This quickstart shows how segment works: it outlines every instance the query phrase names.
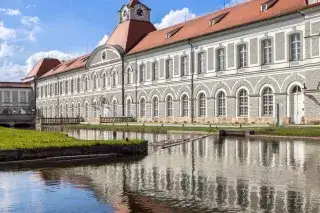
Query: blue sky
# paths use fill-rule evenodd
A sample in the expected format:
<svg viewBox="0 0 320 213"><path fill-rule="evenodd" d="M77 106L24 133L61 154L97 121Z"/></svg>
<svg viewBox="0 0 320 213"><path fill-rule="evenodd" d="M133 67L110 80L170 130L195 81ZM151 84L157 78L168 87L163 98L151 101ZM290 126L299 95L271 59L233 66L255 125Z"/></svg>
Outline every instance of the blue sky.
<svg viewBox="0 0 320 213"><path fill-rule="evenodd" d="M51 0L0 0L0 81L19 81L32 67L37 61L44 57L55 57L61 59L68 59L83 54L94 49L104 37L107 38L112 32L118 23L118 11L123 4L127 4L129 0ZM152 9L152 21L158 28L169 26L183 20L186 14L189 19L211 12L224 6L224 0L164 0L160 1L150 0L142 0L143 3ZM233 4L241 0L225 0L227 4Z"/></svg>

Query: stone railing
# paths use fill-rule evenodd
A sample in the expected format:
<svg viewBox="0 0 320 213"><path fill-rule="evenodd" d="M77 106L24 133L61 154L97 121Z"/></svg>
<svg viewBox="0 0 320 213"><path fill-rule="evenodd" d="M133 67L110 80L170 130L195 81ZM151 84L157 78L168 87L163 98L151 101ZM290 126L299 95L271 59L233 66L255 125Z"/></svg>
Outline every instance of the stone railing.
<svg viewBox="0 0 320 213"><path fill-rule="evenodd" d="M83 119L81 117L71 118L65 118L62 117L58 118L41 118L41 125L57 125L74 124L80 124L80 121L81 123Z"/></svg>
<svg viewBox="0 0 320 213"><path fill-rule="evenodd" d="M100 117L100 123L127 123L136 122L135 118L131 117Z"/></svg>

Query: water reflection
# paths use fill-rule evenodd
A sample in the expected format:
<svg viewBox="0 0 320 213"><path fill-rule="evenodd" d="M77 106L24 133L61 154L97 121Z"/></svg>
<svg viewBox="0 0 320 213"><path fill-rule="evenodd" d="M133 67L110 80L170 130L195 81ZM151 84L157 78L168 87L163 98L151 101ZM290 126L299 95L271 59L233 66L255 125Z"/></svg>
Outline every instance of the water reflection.
<svg viewBox="0 0 320 213"><path fill-rule="evenodd" d="M100 166L95 165L66 168L43 169L39 170L40 177L48 187L55 186L67 182L75 186L92 191L98 201L112 205L119 212L282 212L294 213L311 212L320 212L320 144L312 142L294 141L277 141L255 140L232 138L220 139L213 136L193 143L189 143L163 150L158 150L150 146L150 155L139 162L124 162L112 163ZM125 133L117 133L117 138L143 138L152 142L159 142L169 138L176 139L186 137L191 137L193 135ZM87 130L71 130L68 134L74 137L84 139L110 139L114 136L112 132Z"/></svg>

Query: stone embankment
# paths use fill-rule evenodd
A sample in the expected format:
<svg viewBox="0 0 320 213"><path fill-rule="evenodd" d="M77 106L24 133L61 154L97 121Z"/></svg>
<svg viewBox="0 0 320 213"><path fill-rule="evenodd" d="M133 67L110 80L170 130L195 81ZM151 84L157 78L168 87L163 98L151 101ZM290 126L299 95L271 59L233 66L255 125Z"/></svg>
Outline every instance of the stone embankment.
<svg viewBox="0 0 320 213"><path fill-rule="evenodd" d="M24 149L6 150L0 150L0 163L16 161L34 160L41 159L45 159L57 157L61 157L82 156L84 157L89 155L110 154L117 154L125 156L148 155L148 141L145 141L139 144L121 145L99 145L88 147L89 146L81 147L75 147L53 148Z"/></svg>

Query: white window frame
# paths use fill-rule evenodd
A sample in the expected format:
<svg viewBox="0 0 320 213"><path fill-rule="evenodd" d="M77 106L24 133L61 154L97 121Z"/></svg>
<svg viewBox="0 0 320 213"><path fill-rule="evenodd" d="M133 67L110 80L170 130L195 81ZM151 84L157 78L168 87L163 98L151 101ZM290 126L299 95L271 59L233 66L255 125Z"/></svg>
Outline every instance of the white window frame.
<svg viewBox="0 0 320 213"><path fill-rule="evenodd" d="M275 108L274 101L274 94L273 89L269 86L264 86L266 87L262 88L261 97L261 104L262 104L261 108L262 116L265 117L274 117ZM267 93L265 92L268 91Z"/></svg>
<svg viewBox="0 0 320 213"><path fill-rule="evenodd" d="M240 88L237 95L237 105L238 113L237 113L239 117L248 117L249 115L249 94L247 89L243 88Z"/></svg>
<svg viewBox="0 0 320 213"><path fill-rule="evenodd" d="M198 74L202 74L206 73L206 52L202 52L198 53Z"/></svg>
<svg viewBox="0 0 320 213"><path fill-rule="evenodd" d="M225 48L218 48L216 52L217 56L217 71L225 71L226 69L226 64L225 61L226 63L225 59L226 59L225 55L226 57L225 52Z"/></svg>
<svg viewBox="0 0 320 213"><path fill-rule="evenodd" d="M170 58L166 60L165 63L166 67L165 68L165 77L166 79L170 79L172 77L173 71L173 59Z"/></svg>
<svg viewBox="0 0 320 213"><path fill-rule="evenodd" d="M248 51L247 44L241 44L239 45L238 46L238 68L246 68L248 65Z"/></svg>
<svg viewBox="0 0 320 213"><path fill-rule="evenodd" d="M217 117L226 117L227 113L227 101L226 92L222 90L218 91L216 98L217 97L216 101L217 99Z"/></svg>
<svg viewBox="0 0 320 213"><path fill-rule="evenodd" d="M262 65L267 65L272 64L273 60L273 55L272 40L271 38L267 38L267 39L262 40L261 45L262 62Z"/></svg>
<svg viewBox="0 0 320 213"><path fill-rule="evenodd" d="M188 72L188 66L189 64L188 57L189 56L185 55L181 57L181 74L180 72L181 77L186 76L186 75Z"/></svg>
<svg viewBox="0 0 320 213"><path fill-rule="evenodd" d="M181 99L181 117L189 117L189 98L187 94L182 94ZM186 99L183 98L186 97Z"/></svg>
<svg viewBox="0 0 320 213"><path fill-rule="evenodd" d="M159 99L156 95L154 98L153 96L152 103L152 113L153 117L159 117Z"/></svg>
<svg viewBox="0 0 320 213"><path fill-rule="evenodd" d="M172 117L173 115L173 97L170 95L168 95L166 99L166 111L167 117Z"/></svg>
<svg viewBox="0 0 320 213"><path fill-rule="evenodd" d="M299 33L294 33L289 36L290 44L289 46L290 48L290 61L298 61L302 59L302 45L301 34Z"/></svg>
<svg viewBox="0 0 320 213"><path fill-rule="evenodd" d="M145 64L141 64L139 68L139 79L140 83L144 82L145 80L146 65Z"/></svg>
<svg viewBox="0 0 320 213"><path fill-rule="evenodd" d="M146 115L146 100L143 96L143 98L141 98L139 103L140 109L140 117L145 117Z"/></svg>
<svg viewBox="0 0 320 213"><path fill-rule="evenodd" d="M206 117L207 113L207 101L206 94L204 92L200 92L198 96L198 101L199 99L198 106L199 112L198 110L199 117Z"/></svg>

